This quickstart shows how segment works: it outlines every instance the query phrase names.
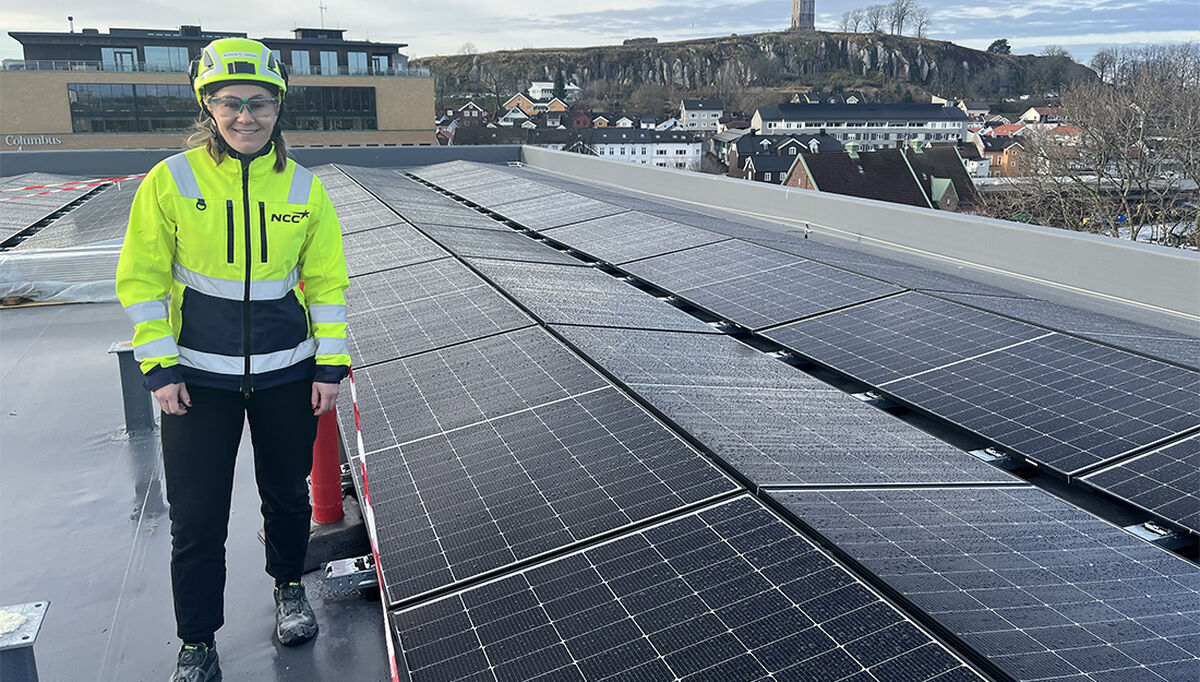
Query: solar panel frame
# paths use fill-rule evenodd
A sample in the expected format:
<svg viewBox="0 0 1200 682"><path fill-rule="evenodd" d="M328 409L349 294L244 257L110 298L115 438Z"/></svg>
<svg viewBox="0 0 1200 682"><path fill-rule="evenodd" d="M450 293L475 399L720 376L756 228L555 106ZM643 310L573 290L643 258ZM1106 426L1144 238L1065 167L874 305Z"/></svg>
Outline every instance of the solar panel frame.
<svg viewBox="0 0 1200 682"><path fill-rule="evenodd" d="M871 385L877 385L1005 347L1045 336L1049 331L1020 322L915 292L906 293L800 321L763 332L764 336L798 353Z"/></svg>
<svg viewBox="0 0 1200 682"><path fill-rule="evenodd" d="M365 460L384 590L392 606L616 531L734 492L739 487L685 442L611 386L422 439L369 455Z"/></svg>
<svg viewBox="0 0 1200 682"><path fill-rule="evenodd" d="M448 257L449 253L408 223L343 234L343 247L350 277Z"/></svg>
<svg viewBox="0 0 1200 682"><path fill-rule="evenodd" d="M343 433L352 434L361 426L363 455L554 401L605 388L609 382L538 326L525 328L374 365L354 372L357 410L347 391L339 395L339 421Z"/></svg>
<svg viewBox="0 0 1200 682"><path fill-rule="evenodd" d="M968 429L1058 473L1072 477L1141 448L1151 446L1200 426L1195 397L1200 390L1200 373L1053 332L1048 336L880 385L879 389L905 402Z"/></svg>
<svg viewBox="0 0 1200 682"><path fill-rule="evenodd" d="M393 612L389 623L402 647L396 660L414 682L457 680L686 680L830 679L877 680L936 680L947 682L981 679L961 661L750 497L739 497L414 607Z"/></svg>
<svg viewBox="0 0 1200 682"><path fill-rule="evenodd" d="M637 212L628 212L580 222L549 230L547 237L606 262L616 264L637 260L725 240L724 236L709 231Z"/></svg>
<svg viewBox="0 0 1200 682"><path fill-rule="evenodd" d="M351 357L358 368L532 325L533 321L499 293L458 261L447 258L354 277L346 294L348 313L347 326Z"/></svg>
<svg viewBox="0 0 1200 682"><path fill-rule="evenodd" d="M469 263L543 322L648 329L664 329L709 334L720 333L716 329L666 302L591 267L473 258L467 258Z"/></svg>
<svg viewBox="0 0 1200 682"><path fill-rule="evenodd" d="M1175 442L1120 462L1078 479L1084 483L1189 530L1194 534L1200 533L1200 435L1195 434Z"/></svg>
<svg viewBox="0 0 1200 682"><path fill-rule="evenodd" d="M1200 567L1135 537L1034 487L996 487L992 488L771 491L770 495L797 519L814 530L1014 680L1185 680L1182 665L1196 672L1200 613Z"/></svg>
<svg viewBox="0 0 1200 682"><path fill-rule="evenodd" d="M862 485L1010 483L1016 479L956 448L779 361L749 349L731 338L555 325L553 330L643 399L755 487L814 485Z"/></svg>

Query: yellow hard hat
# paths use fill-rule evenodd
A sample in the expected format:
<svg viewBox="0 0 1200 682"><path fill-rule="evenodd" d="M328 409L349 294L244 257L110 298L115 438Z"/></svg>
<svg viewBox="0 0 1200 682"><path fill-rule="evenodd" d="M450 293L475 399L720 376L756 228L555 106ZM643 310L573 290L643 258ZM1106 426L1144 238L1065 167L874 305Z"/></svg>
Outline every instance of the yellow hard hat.
<svg viewBox="0 0 1200 682"><path fill-rule="evenodd" d="M190 64L189 75L192 87L199 103L203 106L203 98L206 88L216 84L249 83L262 85L276 91L281 102L287 90L287 71L265 45L258 41L245 38L221 38L213 41L202 50L201 57Z"/></svg>

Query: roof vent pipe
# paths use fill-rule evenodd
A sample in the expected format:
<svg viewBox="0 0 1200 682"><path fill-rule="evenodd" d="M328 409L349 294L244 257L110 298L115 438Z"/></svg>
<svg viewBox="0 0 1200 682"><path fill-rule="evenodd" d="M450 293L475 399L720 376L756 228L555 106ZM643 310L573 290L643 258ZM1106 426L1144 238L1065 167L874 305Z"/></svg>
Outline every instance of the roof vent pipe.
<svg viewBox="0 0 1200 682"><path fill-rule="evenodd" d="M848 141L844 146L846 151L851 159L858 159L859 157L857 150L857 143L853 141Z"/></svg>
<svg viewBox="0 0 1200 682"><path fill-rule="evenodd" d="M69 27L70 33L74 33L73 16L68 16L67 18L69 23Z"/></svg>

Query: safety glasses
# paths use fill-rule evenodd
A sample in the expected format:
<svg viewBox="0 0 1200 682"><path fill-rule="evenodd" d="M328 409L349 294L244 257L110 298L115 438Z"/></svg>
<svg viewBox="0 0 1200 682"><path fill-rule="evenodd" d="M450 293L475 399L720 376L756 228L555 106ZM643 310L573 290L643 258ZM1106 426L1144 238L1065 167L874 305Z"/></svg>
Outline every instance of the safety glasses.
<svg viewBox="0 0 1200 682"><path fill-rule="evenodd" d="M243 110L248 110L255 118L272 116L278 113L279 99L274 97L262 96L255 96L247 98L243 98L232 96L220 96L216 97L209 97L207 101L210 110L214 115L231 116L236 116L241 114Z"/></svg>

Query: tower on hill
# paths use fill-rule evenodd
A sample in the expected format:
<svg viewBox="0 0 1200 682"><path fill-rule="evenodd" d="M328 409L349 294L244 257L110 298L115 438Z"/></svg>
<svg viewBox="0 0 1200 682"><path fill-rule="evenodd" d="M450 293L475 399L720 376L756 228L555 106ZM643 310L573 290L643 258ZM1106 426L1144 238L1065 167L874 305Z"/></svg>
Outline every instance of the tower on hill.
<svg viewBox="0 0 1200 682"><path fill-rule="evenodd" d="M793 0L793 5L791 29L794 30L814 29L815 0Z"/></svg>

